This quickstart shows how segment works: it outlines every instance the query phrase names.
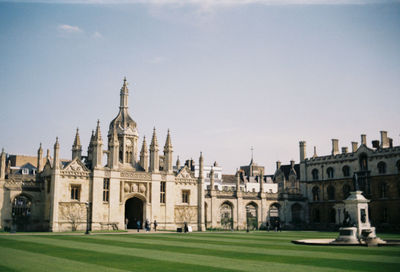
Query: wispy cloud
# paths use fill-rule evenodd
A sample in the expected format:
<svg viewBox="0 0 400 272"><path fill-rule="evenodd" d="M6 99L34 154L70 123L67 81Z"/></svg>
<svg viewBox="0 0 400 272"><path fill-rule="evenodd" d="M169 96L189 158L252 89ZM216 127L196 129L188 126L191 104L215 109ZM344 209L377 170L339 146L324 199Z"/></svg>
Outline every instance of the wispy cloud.
<svg viewBox="0 0 400 272"><path fill-rule="evenodd" d="M77 26L67 25L68 24L63 24L58 26L59 31L66 33L79 33L83 32L83 30Z"/></svg>
<svg viewBox="0 0 400 272"><path fill-rule="evenodd" d="M103 35L99 32L97 31L92 34L92 38L99 39L103 38Z"/></svg>

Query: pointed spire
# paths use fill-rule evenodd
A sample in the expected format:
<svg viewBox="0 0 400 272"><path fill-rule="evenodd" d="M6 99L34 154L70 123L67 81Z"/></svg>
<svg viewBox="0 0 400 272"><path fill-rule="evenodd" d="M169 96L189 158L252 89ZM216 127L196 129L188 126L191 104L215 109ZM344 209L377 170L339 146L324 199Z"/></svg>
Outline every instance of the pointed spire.
<svg viewBox="0 0 400 272"><path fill-rule="evenodd" d="M96 141L100 141L102 140L100 126L100 122L98 119L97 124L96 131L94 136L94 140Z"/></svg>
<svg viewBox="0 0 400 272"><path fill-rule="evenodd" d="M143 138L143 142L141 150L141 153L139 154L143 155L148 153L146 139L145 135Z"/></svg>
<svg viewBox="0 0 400 272"><path fill-rule="evenodd" d="M42 144L41 142L38 150L37 163L37 169L38 171L36 172L41 172L43 168L43 158L42 160L43 154Z"/></svg>
<svg viewBox="0 0 400 272"><path fill-rule="evenodd" d="M46 157L49 161L50 159L50 149L47 149Z"/></svg>
<svg viewBox="0 0 400 272"><path fill-rule="evenodd" d="M178 155L177 157L176 166L177 170L179 170L180 166L180 160Z"/></svg>
<svg viewBox="0 0 400 272"><path fill-rule="evenodd" d="M314 151L313 158L317 157L316 145L315 147L314 145Z"/></svg>
<svg viewBox="0 0 400 272"><path fill-rule="evenodd" d="M158 152L158 143L157 141L156 130L154 126L153 130L153 134L151 143L150 147L152 150L156 150L156 148Z"/></svg>
<svg viewBox="0 0 400 272"><path fill-rule="evenodd" d="M164 151L169 150L167 151L172 150L172 147L170 134L170 130L168 129L166 141L164 148Z"/></svg>
<svg viewBox="0 0 400 272"><path fill-rule="evenodd" d="M59 149L60 148L58 136L56 138L56 143L55 141L54 147L55 149Z"/></svg>
<svg viewBox="0 0 400 272"><path fill-rule="evenodd" d="M79 128L77 128L76 131L76 133L74 141L74 147L79 147L81 146L79 132Z"/></svg>
<svg viewBox="0 0 400 272"><path fill-rule="evenodd" d="M121 87L120 94L120 109L127 109L128 107L128 93L129 93L127 85L128 85L126 78L127 77L124 77L123 86Z"/></svg>
<svg viewBox="0 0 400 272"><path fill-rule="evenodd" d="M59 141L58 137L56 137L56 141L54 145L54 152L53 165L54 169L59 169L60 167L59 148L60 149Z"/></svg>

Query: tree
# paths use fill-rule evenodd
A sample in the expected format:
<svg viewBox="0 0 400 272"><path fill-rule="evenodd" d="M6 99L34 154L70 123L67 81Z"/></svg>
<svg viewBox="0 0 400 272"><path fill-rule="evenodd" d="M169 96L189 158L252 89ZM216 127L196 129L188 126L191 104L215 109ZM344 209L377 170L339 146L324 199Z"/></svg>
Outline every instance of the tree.
<svg viewBox="0 0 400 272"><path fill-rule="evenodd" d="M86 223L86 211L85 204L83 203L62 203L64 204L60 204L60 211L62 219L70 223L71 225L71 229L72 231L76 231L79 225L79 224L83 224Z"/></svg>

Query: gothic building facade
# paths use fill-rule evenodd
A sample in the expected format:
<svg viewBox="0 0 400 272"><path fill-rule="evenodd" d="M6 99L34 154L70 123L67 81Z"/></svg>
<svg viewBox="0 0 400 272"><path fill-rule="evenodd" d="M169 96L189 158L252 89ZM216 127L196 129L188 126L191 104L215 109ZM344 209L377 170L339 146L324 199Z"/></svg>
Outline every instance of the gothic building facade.
<svg viewBox="0 0 400 272"><path fill-rule="evenodd" d="M338 140L332 140L332 154L328 156L317 156L316 151L312 157L306 158L306 142L300 142L300 164L291 161L289 165L282 165L278 160L274 174L265 174L264 167L256 164L252 158L249 165L243 166L233 175L224 175L216 162L212 165L205 166L201 152L197 165L191 158L181 165L179 159L173 164L172 136L168 130L161 155L155 128L149 146L144 136L140 139L137 125L128 112L128 87L125 79L120 92L120 103L118 115L110 122L106 140L101 134L100 121L92 133L86 154L82 154L82 146L78 129L72 147L72 156L70 160L61 160L60 155L60 144L57 137L51 157L49 149L44 157L41 144L36 157L8 155L3 150L0 156L0 228L7 230L28 231L39 230L56 232L83 229L88 224L91 230L137 228L142 227L145 220L156 221L161 229L175 230L187 223L195 230L218 229L258 229L266 226L267 221L270 228L280 226L290 229L312 228L317 229L337 228L343 219L344 210L343 201L352 190L359 189L371 200L369 214L373 225L381 229L400 228L400 146L395 147L385 131L381 131L381 141L373 141L372 148L367 146L365 134L361 138L361 146L353 141L351 153L346 147L339 152ZM360 187L354 186L355 178Z"/></svg>
<svg viewBox="0 0 400 272"><path fill-rule="evenodd" d="M57 137L51 158L49 150L44 158L41 144L38 151L36 165L31 161L28 175L10 171L10 165L14 164L16 168L25 166L17 166L3 150L0 162L0 205L1 229L62 231L84 229L89 221L91 230L136 228L139 220L141 228L145 220L156 221L161 229L176 229L186 222L195 230L203 231L207 228L243 229L248 227L259 228L269 219L271 209L274 217L279 217L279 200L277 186L270 177L264 175L263 167L258 167L252 162L233 176L222 176L221 169L216 163L212 166L204 166L202 154L197 165L191 160L181 167L178 157L177 164L173 165L173 148L170 132L168 131L161 156L155 128L149 147L144 136L140 147L137 124L128 113L128 99L129 91L125 79L120 92L120 103L118 115L110 122L106 140L101 134L100 124L98 120L96 129L92 134L86 155L82 155L82 146L78 129L73 143L71 160L60 160L60 144ZM219 186L215 186L215 177L219 180ZM108 159L103 162L103 155Z"/></svg>
<svg viewBox="0 0 400 272"><path fill-rule="evenodd" d="M317 156L315 148L313 157L306 158L306 142L300 142L300 183L303 188L302 191L308 202L308 214L306 219L314 229L332 229L341 224L344 219L344 207L343 200L347 198L351 190L361 190L366 198L370 200L369 207L369 217L372 224L380 230L400 230L400 146L393 146L393 141L387 135L387 131L380 131L381 139L372 141L372 146L367 146L366 135L361 135L361 146L356 142L351 143L352 148L350 152L346 146L339 152L339 143L338 139L332 139L332 153L327 156Z"/></svg>

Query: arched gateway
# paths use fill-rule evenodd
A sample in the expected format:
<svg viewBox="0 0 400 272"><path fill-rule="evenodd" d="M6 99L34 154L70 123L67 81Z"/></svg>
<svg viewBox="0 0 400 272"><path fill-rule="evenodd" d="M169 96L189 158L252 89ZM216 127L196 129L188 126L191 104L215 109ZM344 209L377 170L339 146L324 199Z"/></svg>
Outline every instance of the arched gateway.
<svg viewBox="0 0 400 272"><path fill-rule="evenodd" d="M128 222L127 227L129 229L137 229L137 221L140 220L140 228L142 228L144 219L144 205L143 200L140 199L136 197L132 197L127 200L125 204L125 219Z"/></svg>

